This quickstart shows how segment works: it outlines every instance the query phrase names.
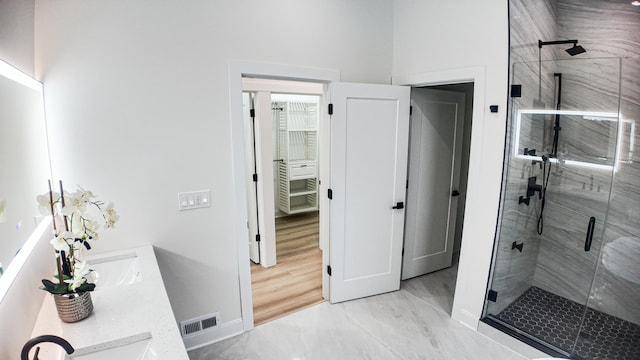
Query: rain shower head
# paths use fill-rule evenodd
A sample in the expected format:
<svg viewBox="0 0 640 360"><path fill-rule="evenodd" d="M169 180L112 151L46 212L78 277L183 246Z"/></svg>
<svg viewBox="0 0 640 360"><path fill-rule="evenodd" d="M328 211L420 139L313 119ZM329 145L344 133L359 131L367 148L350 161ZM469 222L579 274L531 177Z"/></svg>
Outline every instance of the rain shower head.
<svg viewBox="0 0 640 360"><path fill-rule="evenodd" d="M539 49L546 45L570 44L574 45L570 48L565 50L569 55L574 56L580 54L585 53L586 51L582 46L578 45L578 40L568 40L548 41L544 41L540 40L539 39L538 44Z"/></svg>
<svg viewBox="0 0 640 360"><path fill-rule="evenodd" d="M565 50L569 55L574 56L583 53L587 52L586 51L582 46L575 44L574 45L574 46L570 48Z"/></svg>

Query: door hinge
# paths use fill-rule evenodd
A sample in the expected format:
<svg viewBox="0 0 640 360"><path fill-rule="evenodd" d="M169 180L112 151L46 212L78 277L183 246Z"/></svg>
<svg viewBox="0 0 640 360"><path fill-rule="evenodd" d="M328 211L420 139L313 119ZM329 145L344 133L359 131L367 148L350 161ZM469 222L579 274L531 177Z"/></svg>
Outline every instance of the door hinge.
<svg viewBox="0 0 640 360"><path fill-rule="evenodd" d="M487 298L489 301L496 302L498 294L497 292L493 290L490 290L489 289Z"/></svg>
<svg viewBox="0 0 640 360"><path fill-rule="evenodd" d="M406 249L402 248L402 252L401 255L404 256L405 252L405 250Z"/></svg>
<svg viewBox="0 0 640 360"><path fill-rule="evenodd" d="M330 265L327 265L327 273L330 277L332 274L332 269Z"/></svg>
<svg viewBox="0 0 640 360"><path fill-rule="evenodd" d="M392 209L404 209L404 202L397 202L395 206L392 206Z"/></svg>
<svg viewBox="0 0 640 360"><path fill-rule="evenodd" d="M333 194L332 189L328 189L328 198L331 199L333 198Z"/></svg>
<svg viewBox="0 0 640 360"><path fill-rule="evenodd" d="M255 182L259 181L258 180L258 174L254 173L252 176L252 180Z"/></svg>
<svg viewBox="0 0 640 360"><path fill-rule="evenodd" d="M410 115L412 115L413 110L413 106L410 106L409 116Z"/></svg>
<svg viewBox="0 0 640 360"><path fill-rule="evenodd" d="M521 97L522 95L522 85L516 84L512 84L511 87L510 96L513 97Z"/></svg>
<svg viewBox="0 0 640 360"><path fill-rule="evenodd" d="M255 116L255 109L250 109L250 117L254 118Z"/></svg>
<svg viewBox="0 0 640 360"><path fill-rule="evenodd" d="M410 188L409 187L409 180L406 180L406 189Z"/></svg>
<svg viewBox="0 0 640 360"><path fill-rule="evenodd" d="M261 238L260 234L256 234L256 237L255 235L256 242L260 242L261 240Z"/></svg>
<svg viewBox="0 0 640 360"><path fill-rule="evenodd" d="M333 114L333 105L334 104L330 103L328 105L328 114L331 115Z"/></svg>

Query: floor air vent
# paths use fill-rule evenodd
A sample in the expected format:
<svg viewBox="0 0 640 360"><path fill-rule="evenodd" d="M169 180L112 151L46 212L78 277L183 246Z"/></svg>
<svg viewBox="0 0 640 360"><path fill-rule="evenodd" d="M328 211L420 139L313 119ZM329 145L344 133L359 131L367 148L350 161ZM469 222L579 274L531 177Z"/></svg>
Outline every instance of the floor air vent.
<svg viewBox="0 0 640 360"><path fill-rule="evenodd" d="M220 313L216 313L207 315L194 319L184 321L180 323L181 333L183 338L193 336L204 330L212 328L217 326L217 319Z"/></svg>

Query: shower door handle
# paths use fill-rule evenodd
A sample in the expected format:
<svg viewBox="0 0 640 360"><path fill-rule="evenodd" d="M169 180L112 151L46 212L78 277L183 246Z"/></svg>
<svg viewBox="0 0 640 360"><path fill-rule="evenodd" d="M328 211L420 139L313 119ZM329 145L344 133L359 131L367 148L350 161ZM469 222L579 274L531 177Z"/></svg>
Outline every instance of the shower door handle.
<svg viewBox="0 0 640 360"><path fill-rule="evenodd" d="M595 217L591 217L588 224L587 232L584 248L585 252L591 251L590 250L593 238L593 236L595 225L595 221L596 221Z"/></svg>

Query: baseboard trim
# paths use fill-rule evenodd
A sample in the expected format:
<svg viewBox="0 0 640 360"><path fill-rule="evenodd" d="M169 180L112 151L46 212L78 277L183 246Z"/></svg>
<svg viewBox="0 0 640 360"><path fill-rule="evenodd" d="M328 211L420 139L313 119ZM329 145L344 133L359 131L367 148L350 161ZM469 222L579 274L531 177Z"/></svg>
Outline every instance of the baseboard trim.
<svg viewBox="0 0 640 360"><path fill-rule="evenodd" d="M479 320L477 316L470 312L464 309L460 309L459 311L455 311L455 308L452 314L452 319L458 321L463 325L475 331L477 331Z"/></svg>
<svg viewBox="0 0 640 360"><path fill-rule="evenodd" d="M203 333L182 339L188 352L189 351L205 346L221 341L240 334L244 332L243 326L241 318L238 318L202 332Z"/></svg>

